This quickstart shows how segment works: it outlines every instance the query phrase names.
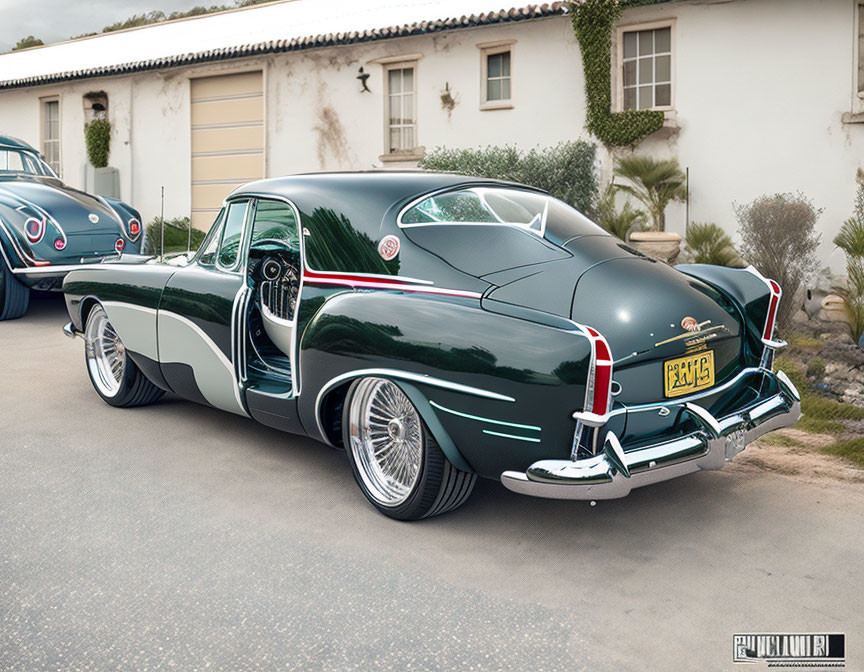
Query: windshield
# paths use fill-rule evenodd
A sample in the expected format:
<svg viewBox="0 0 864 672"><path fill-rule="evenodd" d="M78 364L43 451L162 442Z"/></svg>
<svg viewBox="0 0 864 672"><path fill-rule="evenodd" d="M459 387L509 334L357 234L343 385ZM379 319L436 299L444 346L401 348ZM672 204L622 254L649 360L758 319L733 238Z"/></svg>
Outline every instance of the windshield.
<svg viewBox="0 0 864 672"><path fill-rule="evenodd" d="M444 224L517 226L560 245L575 237L585 235L608 235L605 231L569 205L542 193L513 188L499 187L470 187L429 196L404 212L399 224L406 226L428 226Z"/></svg>
<svg viewBox="0 0 864 672"><path fill-rule="evenodd" d="M54 173L48 165L39 157L35 154L27 151L2 147L0 147L0 174L19 173L55 177Z"/></svg>

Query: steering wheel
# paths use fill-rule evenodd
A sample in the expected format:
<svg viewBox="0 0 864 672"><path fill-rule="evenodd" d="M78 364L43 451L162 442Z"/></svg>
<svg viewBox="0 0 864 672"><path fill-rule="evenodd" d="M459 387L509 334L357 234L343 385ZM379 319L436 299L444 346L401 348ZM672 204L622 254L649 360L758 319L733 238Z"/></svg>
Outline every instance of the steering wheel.
<svg viewBox="0 0 864 672"><path fill-rule="evenodd" d="M293 281L299 281L299 268L287 260L281 255L268 254L263 257L258 264L255 270L255 274L259 280L263 281L276 282L282 280Z"/></svg>

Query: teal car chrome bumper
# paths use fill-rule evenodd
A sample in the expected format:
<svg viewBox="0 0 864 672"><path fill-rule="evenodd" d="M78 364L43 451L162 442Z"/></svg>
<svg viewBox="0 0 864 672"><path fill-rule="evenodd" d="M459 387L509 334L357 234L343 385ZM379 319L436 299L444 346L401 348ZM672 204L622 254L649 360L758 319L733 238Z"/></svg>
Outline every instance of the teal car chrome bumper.
<svg viewBox="0 0 864 672"><path fill-rule="evenodd" d="M565 460L542 460L534 463L525 472L507 471L501 475L501 482L509 489L517 493L546 498L584 500L614 499L628 495L632 489L702 470L719 470L750 443L770 431L794 425L801 416L800 393L782 370L770 375L776 376L779 392L758 400L744 409L722 418L715 418L704 408L689 403L684 406L702 426L700 430L674 440L628 450L622 446L614 432L607 433L602 452L587 459Z"/></svg>

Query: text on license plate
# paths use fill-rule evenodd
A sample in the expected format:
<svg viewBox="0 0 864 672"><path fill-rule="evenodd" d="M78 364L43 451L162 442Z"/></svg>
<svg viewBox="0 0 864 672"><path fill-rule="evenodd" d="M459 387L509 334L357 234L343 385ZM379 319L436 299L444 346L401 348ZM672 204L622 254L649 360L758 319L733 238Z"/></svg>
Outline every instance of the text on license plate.
<svg viewBox="0 0 864 672"><path fill-rule="evenodd" d="M664 384L666 397L675 397L705 389L714 385L715 378L714 363L714 352L709 350L693 355L664 362Z"/></svg>

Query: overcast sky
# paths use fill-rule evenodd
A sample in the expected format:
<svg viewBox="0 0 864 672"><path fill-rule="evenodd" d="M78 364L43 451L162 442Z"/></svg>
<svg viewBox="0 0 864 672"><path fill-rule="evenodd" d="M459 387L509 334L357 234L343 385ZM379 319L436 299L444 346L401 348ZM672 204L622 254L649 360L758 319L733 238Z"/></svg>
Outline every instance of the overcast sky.
<svg viewBox="0 0 864 672"><path fill-rule="evenodd" d="M155 10L161 10L167 14L177 10L187 10L197 5L232 4L230 0L0 0L0 53L8 51L23 37L32 35L48 43L65 40L74 35L91 32L100 32L103 27L136 14L140 14Z"/></svg>

